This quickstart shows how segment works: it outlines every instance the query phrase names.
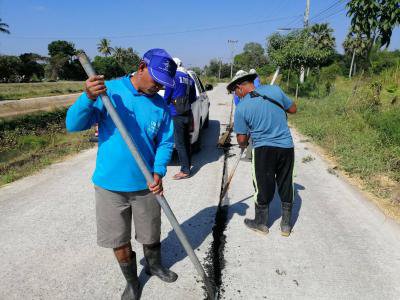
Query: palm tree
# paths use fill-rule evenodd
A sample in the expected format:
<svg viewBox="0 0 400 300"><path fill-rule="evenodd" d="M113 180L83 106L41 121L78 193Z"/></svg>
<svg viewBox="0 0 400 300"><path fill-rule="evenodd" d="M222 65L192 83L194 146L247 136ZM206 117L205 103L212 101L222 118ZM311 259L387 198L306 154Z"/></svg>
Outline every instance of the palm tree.
<svg viewBox="0 0 400 300"><path fill-rule="evenodd" d="M120 47L115 47L114 50L114 56L118 63L120 64L122 63L124 59L125 53L126 50L124 48Z"/></svg>
<svg viewBox="0 0 400 300"><path fill-rule="evenodd" d="M98 48L97 46L98 51L106 56L111 55L111 53L115 50L111 47L110 43L111 44L110 40L104 38L100 40L99 44L97 44Z"/></svg>
<svg viewBox="0 0 400 300"><path fill-rule="evenodd" d="M333 29L329 27L327 23L322 23L324 24L314 24L310 29L310 33L312 37L313 40L315 41L319 48L324 49L333 49L335 46L335 39L333 36Z"/></svg>
<svg viewBox="0 0 400 300"><path fill-rule="evenodd" d="M8 34L10 34L10 31L6 28L9 28L9 25L5 23L2 23L1 21L3 20L0 18L0 32Z"/></svg>

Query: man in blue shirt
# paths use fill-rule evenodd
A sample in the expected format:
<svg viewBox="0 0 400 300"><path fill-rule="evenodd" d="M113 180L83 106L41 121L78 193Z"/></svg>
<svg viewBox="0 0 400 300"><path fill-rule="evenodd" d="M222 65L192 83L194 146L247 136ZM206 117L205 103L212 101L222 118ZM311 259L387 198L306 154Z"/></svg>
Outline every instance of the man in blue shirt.
<svg viewBox="0 0 400 300"><path fill-rule="evenodd" d="M162 180L173 149L173 127L168 110L162 98L156 93L164 86L174 87L174 77L176 70L176 65L169 54L164 49L152 49L145 53L139 65L137 72L119 79L104 82L104 76L92 76L85 82L85 91L68 110L66 120L67 130L71 132L89 129L93 124L98 123L99 138L96 166L92 179L95 186L97 233L97 241L100 246L113 249L127 283L121 299L139 299L139 281L137 275L136 254L131 247L131 231L132 215L135 226L136 240L142 244L146 262L146 272L151 275L156 275L164 281L171 282L177 280L177 275L161 265L161 246L160 242L161 210L154 194L163 194ZM99 97L102 93L107 93L120 117L126 126L132 138L148 167L153 173L154 183L147 183L124 141Z"/></svg>
<svg viewBox="0 0 400 300"><path fill-rule="evenodd" d="M260 82L259 76L257 75L257 76L254 80L253 82L255 87L255 88L259 87L261 83ZM239 104L240 100L240 99L235 93L234 96L234 102L235 106ZM252 73L257 74L257 73L255 69L250 69L249 73ZM244 72L243 70L239 70L236 74L241 73L239 72Z"/></svg>
<svg viewBox="0 0 400 300"><path fill-rule="evenodd" d="M191 159L190 142L190 131L192 124L192 117L191 105L196 99L195 81L194 81L183 67L180 59L174 57L174 60L178 67L174 80L175 82L175 87L166 87L164 97L165 101L169 106L174 125L174 135L175 147L177 151L181 167L180 172L174 175L173 179L177 180L182 179L189 178L190 174Z"/></svg>
<svg viewBox="0 0 400 300"><path fill-rule="evenodd" d="M251 160L252 158L252 144L251 137L248 142L249 144L247 148L246 149L246 156L245 154L246 159ZM257 88L261 85L260 80L258 74L254 81L253 81L255 88ZM234 101L236 107L240 102L240 98L234 92ZM250 69L249 73L256 74L257 74L255 69ZM235 76L242 73L242 72L246 72L242 70L239 70L235 75Z"/></svg>
<svg viewBox="0 0 400 300"><path fill-rule="evenodd" d="M294 156L294 147L290 131L287 122L286 113L294 113L298 110L295 105L278 86L270 85L262 85L256 88L253 82L257 75L253 73L242 72L234 77L227 87L229 92L233 92L241 98L241 102L236 108L234 120L234 127L240 147L246 147L251 136L253 147L253 179L255 190L255 219L245 219L245 225L253 230L264 234L268 234L268 223L269 205L274 196L275 190L277 184L282 206L281 233L285 236L289 236L291 231L290 219L293 203L293 178Z"/></svg>

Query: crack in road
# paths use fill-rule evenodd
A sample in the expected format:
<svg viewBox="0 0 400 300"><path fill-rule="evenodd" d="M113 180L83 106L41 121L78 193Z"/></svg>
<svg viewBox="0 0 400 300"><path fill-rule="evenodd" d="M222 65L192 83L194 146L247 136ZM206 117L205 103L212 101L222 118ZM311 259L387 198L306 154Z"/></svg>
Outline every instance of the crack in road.
<svg viewBox="0 0 400 300"><path fill-rule="evenodd" d="M213 240L206 256L206 263L205 265L207 274L214 286L216 294L215 299L220 299L221 295L225 292L223 288L221 288L222 284L222 270L224 269L225 265L224 253L226 240L226 235L224 234L227 224L227 219L229 204L229 200L227 196L221 199L223 188L228 176L228 170L227 161L229 157L229 151L231 144L223 148L224 154L223 174L221 183L220 198L215 218L215 222L212 230Z"/></svg>

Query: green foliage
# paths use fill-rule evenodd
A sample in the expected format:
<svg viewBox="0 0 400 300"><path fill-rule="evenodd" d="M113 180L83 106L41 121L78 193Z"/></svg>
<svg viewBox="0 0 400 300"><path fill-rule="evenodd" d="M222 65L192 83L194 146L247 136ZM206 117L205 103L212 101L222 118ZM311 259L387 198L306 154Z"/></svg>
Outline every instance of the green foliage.
<svg viewBox="0 0 400 300"><path fill-rule="evenodd" d="M13 56L0 56L0 82L15 82L17 81L18 73L18 68L19 67L15 68L21 64L21 60L17 57Z"/></svg>
<svg viewBox="0 0 400 300"><path fill-rule="evenodd" d="M267 63L267 59L265 55L265 50L260 44L251 42L253 43L246 43L243 49L243 52L239 54L234 57L234 64L237 69L247 70L259 68L263 66Z"/></svg>
<svg viewBox="0 0 400 300"><path fill-rule="evenodd" d="M309 66L311 67L324 65L330 61L335 52L334 49L334 39L332 36L332 30L326 25L322 24L319 26L314 26L310 29L306 29L293 31L286 35L282 35L278 33L273 34L267 38L268 42L267 52L269 58L274 65L286 68L300 68L300 66Z"/></svg>
<svg viewBox="0 0 400 300"><path fill-rule="evenodd" d="M373 192L378 193L376 186L376 176L382 174L394 180L400 181L400 104L391 102L393 95L397 93L395 86L400 82L394 69L385 78L381 75L370 78L364 77L356 82L337 77L334 82L336 87L328 96L316 99L308 98L309 99L299 98L297 102L298 106L298 113L290 117L290 121L303 133L307 135L334 155L343 170L352 174L356 174L367 181Z"/></svg>
<svg viewBox="0 0 400 300"><path fill-rule="evenodd" d="M47 64L45 68L46 76L49 80L54 81L58 80L59 78L60 73L65 65L68 63L68 57L61 53L59 53L52 56L51 56L49 60L49 64Z"/></svg>
<svg viewBox="0 0 400 300"><path fill-rule="evenodd" d="M124 70L119 64L117 60L113 56L107 57L96 56L93 61L93 66L97 73L100 74L104 75L106 79L109 79L119 77L125 75L125 71Z"/></svg>
<svg viewBox="0 0 400 300"><path fill-rule="evenodd" d="M63 65L61 70L59 71L59 75L60 79L65 80L71 80L82 81L87 79L87 76L78 59L74 59L74 60L68 62Z"/></svg>
<svg viewBox="0 0 400 300"><path fill-rule="evenodd" d="M58 95L74 93L82 92L84 84L82 81L59 81L57 82L43 82L21 83L4 83L0 84L0 100L17 100L25 98L41 97L46 96ZM32 76L32 81L34 78Z"/></svg>
<svg viewBox="0 0 400 300"><path fill-rule="evenodd" d="M66 109L62 109L57 111L24 116L9 120L0 120L0 185L13 181L24 176L28 175L70 153L74 153L92 146L88 141L88 137L93 131L74 134L66 134L65 125L65 119Z"/></svg>
<svg viewBox="0 0 400 300"><path fill-rule="evenodd" d="M320 74L320 80L326 82L324 81L328 81L333 82L336 78L337 76L341 75L341 67L338 63L334 63L330 65L322 68L321 67Z"/></svg>
<svg viewBox="0 0 400 300"><path fill-rule="evenodd" d="M198 76L202 75L203 72L200 67L191 67L190 70L191 70L197 74Z"/></svg>
<svg viewBox="0 0 400 300"><path fill-rule="evenodd" d="M10 34L10 31L8 30L9 26L8 24L2 22L2 20L0 17L0 32L3 33Z"/></svg>
<svg viewBox="0 0 400 300"><path fill-rule="evenodd" d="M120 66L124 71L125 74L127 74L137 70L141 59L136 51L135 51L130 47L126 49L121 47L116 47L114 51L113 57L114 57Z"/></svg>
<svg viewBox="0 0 400 300"><path fill-rule="evenodd" d="M49 62L45 69L46 73L46 77L50 80L55 81L59 79L73 79L65 76L71 76L71 72L68 72L68 68L71 69L76 69L74 66L75 63L72 60L72 56L76 55L76 51L75 47L73 43L61 40L51 42L48 46L48 49L50 57ZM80 75L76 76L80 79L82 79Z"/></svg>
<svg viewBox="0 0 400 300"><path fill-rule="evenodd" d="M53 111L44 113L34 114L17 117L10 120L4 120L0 119L0 137L6 131L19 130L23 130L37 133L44 130L49 129L49 126L54 123L61 124L65 122L65 118L67 109L63 108L58 110Z"/></svg>
<svg viewBox="0 0 400 300"><path fill-rule="evenodd" d="M50 57L53 57L59 55L67 57L69 59L76 54L76 52L74 44L70 42L61 40L51 42L48 46L48 50Z"/></svg>
<svg viewBox="0 0 400 300"><path fill-rule="evenodd" d="M366 56L369 50L370 44L370 40L364 35L360 33L356 32L349 32L345 39L343 43L343 47L345 51L346 55L352 56L350 55L352 55L354 51L357 56Z"/></svg>
<svg viewBox="0 0 400 300"><path fill-rule="evenodd" d="M24 76L24 82L28 82L32 80L30 79L35 75L37 79L45 77L44 76L44 67L43 65L38 63L37 61L44 59L39 55L34 53L24 53L19 56L21 63L18 69L20 75Z"/></svg>
<svg viewBox="0 0 400 300"><path fill-rule="evenodd" d="M276 69L272 64L266 64L257 68L256 69L258 75L261 76L268 76L274 73Z"/></svg>
<svg viewBox="0 0 400 300"><path fill-rule="evenodd" d="M400 24L400 5L398 0L350 0L347 4L348 10L349 8L347 15L351 16L351 32L357 32L366 36L368 40L372 40L371 47L375 42L376 38L379 38L382 46L389 46L393 29L396 25Z"/></svg>
<svg viewBox="0 0 400 300"><path fill-rule="evenodd" d="M220 77L223 78L229 78L230 76L230 72L231 68L230 64L223 63L217 59L211 59L209 65L205 66L204 69L205 76L211 77L213 76L217 78L218 78L219 74L219 70L221 70ZM234 66L233 70L233 74L238 70L236 66Z"/></svg>
<svg viewBox="0 0 400 300"><path fill-rule="evenodd" d="M371 61L371 69L372 73L377 74L381 73L383 71L397 66L400 65L400 51L398 50L392 52L387 50L381 51L377 50L379 51L372 52L370 57Z"/></svg>
<svg viewBox="0 0 400 300"><path fill-rule="evenodd" d="M396 107L392 110L390 110L376 113L371 111L369 111L365 114L365 118L369 124L378 131L382 140L385 144L389 144L395 146L400 146L400 108Z"/></svg>
<svg viewBox="0 0 400 300"><path fill-rule="evenodd" d="M105 38L102 38L98 44L97 43L97 48L99 52L107 57L107 56L111 55L111 54L114 50L115 49L111 47L111 41Z"/></svg>

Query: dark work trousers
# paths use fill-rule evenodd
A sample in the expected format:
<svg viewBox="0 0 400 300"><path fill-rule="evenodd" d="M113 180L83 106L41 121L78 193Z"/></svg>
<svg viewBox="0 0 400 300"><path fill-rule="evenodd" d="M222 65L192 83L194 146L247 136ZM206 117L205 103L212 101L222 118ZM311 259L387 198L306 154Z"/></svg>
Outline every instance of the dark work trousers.
<svg viewBox="0 0 400 300"><path fill-rule="evenodd" d="M178 115L173 117L174 129L174 137L175 147L177 151L181 167L181 171L186 174L190 173L191 158L190 151L190 134L191 118L191 114L190 113L183 115Z"/></svg>
<svg viewBox="0 0 400 300"><path fill-rule="evenodd" d="M253 151L253 158L252 162L253 166L253 182L255 189L255 193L254 198L257 205L263 208L267 207L273 199L275 191L275 186L277 185L280 198L282 202L293 203L293 179L294 157L294 148L284 148L265 146L254 148Z"/></svg>

